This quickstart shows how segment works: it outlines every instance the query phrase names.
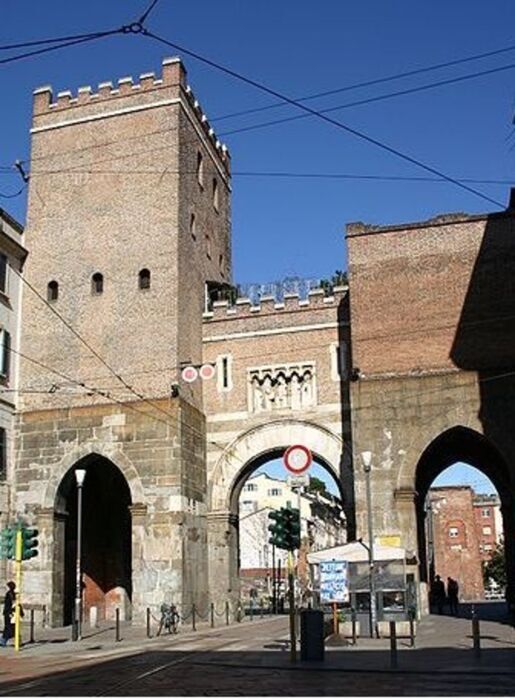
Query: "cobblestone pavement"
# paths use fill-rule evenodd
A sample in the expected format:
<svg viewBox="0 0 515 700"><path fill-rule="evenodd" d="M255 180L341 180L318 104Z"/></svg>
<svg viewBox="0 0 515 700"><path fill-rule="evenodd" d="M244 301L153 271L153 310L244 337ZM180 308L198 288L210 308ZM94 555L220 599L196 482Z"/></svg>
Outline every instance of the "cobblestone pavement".
<svg viewBox="0 0 515 700"><path fill-rule="evenodd" d="M470 620L430 616L420 626L416 649L410 649L406 640L400 640L396 670L392 668L388 640L360 640L356 648L348 647L327 650L325 662L299 662L292 667L287 646L287 618L274 618L185 633L172 637L115 644L107 641L92 645L91 639L63 652L51 644L32 647L15 658L11 650L5 650L11 664L3 664L0 673L0 695L113 695L117 696L198 695L476 695L514 695L515 679L515 635L512 627L498 622L483 622L481 630L483 650L480 659L476 658L472 649Z"/></svg>

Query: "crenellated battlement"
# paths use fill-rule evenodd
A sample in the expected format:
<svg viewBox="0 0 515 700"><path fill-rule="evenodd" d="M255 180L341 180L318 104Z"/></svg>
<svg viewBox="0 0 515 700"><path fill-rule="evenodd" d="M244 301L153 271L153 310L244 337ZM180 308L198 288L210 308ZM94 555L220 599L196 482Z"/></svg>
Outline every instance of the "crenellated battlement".
<svg viewBox="0 0 515 700"><path fill-rule="evenodd" d="M349 286L335 286L331 295L327 296L323 288L310 290L307 299L301 299L298 293L285 293L283 302L277 302L273 296L265 296L261 297L259 305L253 304L249 298L239 298L233 303L226 301L214 301L212 307L212 311L204 312L203 317L205 324L217 321L227 321L233 319L238 319L292 312L312 311L317 309L336 308L347 295Z"/></svg>
<svg viewBox="0 0 515 700"><path fill-rule="evenodd" d="M230 170L230 155L226 145L219 141L207 117L186 80L186 71L180 57L173 57L163 59L161 76L157 78L154 72L143 73L139 77L139 81L135 81L131 76L123 77L118 80L116 86L110 81L99 83L96 91L90 86L80 86L75 94L68 90L58 92L55 97L51 86L47 85L36 89L33 94L33 114L35 118L55 114L62 114L78 107L85 107L104 104L108 101L113 103L121 98L143 95L156 91L173 88L177 88L177 99L181 99L188 104L196 118L199 125L217 152L219 157L226 167Z"/></svg>

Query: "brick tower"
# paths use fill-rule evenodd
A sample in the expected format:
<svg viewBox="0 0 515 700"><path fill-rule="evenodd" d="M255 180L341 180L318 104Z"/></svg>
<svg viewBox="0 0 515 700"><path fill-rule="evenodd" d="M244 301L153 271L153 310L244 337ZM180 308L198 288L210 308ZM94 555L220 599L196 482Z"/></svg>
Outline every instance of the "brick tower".
<svg viewBox="0 0 515 700"><path fill-rule="evenodd" d="M145 608L168 600L185 605L207 603L205 423L199 385L180 382L180 364L201 362L202 322L206 282L226 283L231 281L230 210L230 163L227 149L219 143L186 81L185 69L178 58L164 60L160 79L147 72L135 84L131 78L100 84L96 93L87 87L53 96L49 86L35 91L32 136L32 155L26 242L30 254L24 275L46 303L30 289L24 289L22 351L29 358L22 361L15 509L40 527L40 556L28 566L25 582L26 600L46 606L55 625L70 619L76 587L75 560L78 519L83 524L83 556L82 569L84 617L112 617L117 606L126 615L141 616ZM77 487L74 474L76 467L85 468L82 518L77 511ZM51 310L55 310L90 345L90 349ZM179 384L179 396L170 396L172 384Z"/></svg>

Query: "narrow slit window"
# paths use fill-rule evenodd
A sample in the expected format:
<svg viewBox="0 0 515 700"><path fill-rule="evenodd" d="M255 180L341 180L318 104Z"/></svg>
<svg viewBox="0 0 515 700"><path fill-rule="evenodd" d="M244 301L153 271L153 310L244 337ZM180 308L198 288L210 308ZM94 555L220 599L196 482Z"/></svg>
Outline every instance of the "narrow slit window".
<svg viewBox="0 0 515 700"><path fill-rule="evenodd" d="M144 290L150 289L151 277L150 271L147 269L142 269L139 273L138 278L139 276L139 289Z"/></svg>
<svg viewBox="0 0 515 700"><path fill-rule="evenodd" d="M196 171L198 184L202 187L204 186L204 166L202 154L199 151L197 154L197 166Z"/></svg>
<svg viewBox="0 0 515 700"><path fill-rule="evenodd" d="M194 241L195 239L196 241L196 217L194 213L191 213L190 220L190 233Z"/></svg>
<svg viewBox="0 0 515 700"><path fill-rule="evenodd" d="M95 273L92 277L92 286L91 291L93 295L99 295L103 293L103 275L100 273Z"/></svg>
<svg viewBox="0 0 515 700"><path fill-rule="evenodd" d="M212 185L213 206L217 212L219 209L219 189L218 182L216 178L213 178Z"/></svg>
<svg viewBox="0 0 515 700"><path fill-rule="evenodd" d="M7 256L4 254L0 254L0 291L7 294Z"/></svg>
<svg viewBox="0 0 515 700"><path fill-rule="evenodd" d="M57 281L53 280L48 283L47 288L47 301L57 301L59 293L59 286Z"/></svg>
<svg viewBox="0 0 515 700"><path fill-rule="evenodd" d="M7 464L7 451L6 436L6 432L5 428L0 428L0 480L5 480L6 476Z"/></svg>
<svg viewBox="0 0 515 700"><path fill-rule="evenodd" d="M0 372L5 381L9 379L10 369L11 341L11 337L9 332L4 329L1 334L1 363Z"/></svg>

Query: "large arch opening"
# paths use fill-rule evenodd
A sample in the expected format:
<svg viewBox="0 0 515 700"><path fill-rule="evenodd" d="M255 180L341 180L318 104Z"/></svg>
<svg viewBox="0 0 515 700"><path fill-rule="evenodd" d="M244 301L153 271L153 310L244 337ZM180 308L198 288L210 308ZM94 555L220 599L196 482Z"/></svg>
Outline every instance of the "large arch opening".
<svg viewBox="0 0 515 700"><path fill-rule="evenodd" d="M337 474L328 462L315 453L312 467L301 477L295 477L285 469L282 458L285 448L276 448L263 453L248 461L233 481L230 500L231 520L235 526L233 571L238 580L240 597L245 606L264 605L281 610L286 592L286 553L270 544L269 513L289 504L300 511L301 523L301 546L296 555L297 577L299 602L310 600L310 580L306 554L347 542L347 533L343 489Z"/></svg>
<svg viewBox="0 0 515 700"><path fill-rule="evenodd" d="M209 477L208 492L210 510L208 514L208 537L210 550L209 569L210 592L213 600L237 599L240 591L239 576L239 500L244 485L249 476L271 461L281 459L286 449L291 445L302 444L309 447L315 461L335 480L345 514L349 536L353 539L355 526L354 483L350 450L340 437L324 426L306 420L279 419L252 427L229 443L214 465Z"/></svg>
<svg viewBox="0 0 515 700"><path fill-rule="evenodd" d="M79 460L64 476L57 490L55 502L56 524L54 555L54 610L65 625L71 623L75 595L78 503L75 470L79 468L86 471L83 489L82 508L82 553L83 615L85 620L92 616L99 621L114 618L116 608L120 609L122 618L129 619L131 610L132 585L131 528L131 493L126 480L121 471L108 459L94 453Z"/></svg>
<svg viewBox="0 0 515 700"><path fill-rule="evenodd" d="M437 574L445 582L448 577L459 581L461 600L484 599L488 586L483 575L485 563L501 542L505 552L507 572L513 571L513 553L509 545L510 538L499 537L499 531L510 532L509 521L513 500L510 492L508 466L496 448L482 435L468 428L458 426L444 432L431 442L422 455L416 469L416 497L417 527L420 569L420 580L431 586Z"/></svg>

